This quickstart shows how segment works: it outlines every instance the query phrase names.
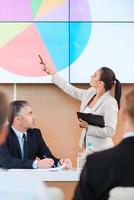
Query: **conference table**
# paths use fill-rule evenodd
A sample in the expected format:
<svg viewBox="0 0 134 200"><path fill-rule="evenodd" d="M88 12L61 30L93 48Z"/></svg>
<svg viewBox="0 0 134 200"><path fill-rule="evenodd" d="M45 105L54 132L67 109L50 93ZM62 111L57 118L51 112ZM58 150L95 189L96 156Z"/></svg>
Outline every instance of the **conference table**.
<svg viewBox="0 0 134 200"><path fill-rule="evenodd" d="M36 169L14 169L8 170L8 173L13 174L15 173L17 177L17 173L20 174L20 173L25 175L28 174L37 178L41 181L45 182L48 186L54 187L58 187L62 189L64 193L65 197L65 199L63 200L71 200L72 197L77 183L79 180L80 174L80 170L73 168L74 169L67 170L61 169L63 170L58 170Z"/></svg>

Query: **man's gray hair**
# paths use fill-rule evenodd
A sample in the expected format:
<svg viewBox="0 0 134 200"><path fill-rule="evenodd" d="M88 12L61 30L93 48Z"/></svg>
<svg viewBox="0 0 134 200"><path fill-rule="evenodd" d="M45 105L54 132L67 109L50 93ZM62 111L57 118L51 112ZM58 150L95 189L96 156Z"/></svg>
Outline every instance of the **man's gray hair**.
<svg viewBox="0 0 134 200"><path fill-rule="evenodd" d="M15 117L18 116L19 116L19 114L22 108L24 108L24 107L29 105L28 101L22 100L17 100L15 101L14 101L9 104L9 108L8 119L9 125L12 125Z"/></svg>

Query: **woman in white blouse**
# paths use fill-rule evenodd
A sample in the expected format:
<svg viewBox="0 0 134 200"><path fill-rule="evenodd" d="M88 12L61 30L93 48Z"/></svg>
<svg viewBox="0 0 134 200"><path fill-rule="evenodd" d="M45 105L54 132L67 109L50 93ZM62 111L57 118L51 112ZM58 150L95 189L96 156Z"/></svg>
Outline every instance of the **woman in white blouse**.
<svg viewBox="0 0 134 200"><path fill-rule="evenodd" d="M88 146L88 143L92 144L94 151L98 151L110 148L113 146L112 136L114 135L116 127L117 121L117 114L120 103L121 91L121 86L120 82L116 79L116 77L114 73L110 68L104 67L101 68L96 71L94 75L91 76L90 86L91 86L89 89L85 90L77 88L74 86L66 82L56 71L56 70L46 65L42 62L40 63L43 64L44 68L43 70L47 72L48 74L52 75L52 82L55 84L65 92L74 98L81 101L80 112L90 113L95 114L101 115L104 117L105 127L100 127L91 125L84 121L80 119L79 126L83 129L80 140L80 146L84 145L86 142L86 146ZM115 84L115 98L110 95L110 91L111 89L114 84Z"/></svg>

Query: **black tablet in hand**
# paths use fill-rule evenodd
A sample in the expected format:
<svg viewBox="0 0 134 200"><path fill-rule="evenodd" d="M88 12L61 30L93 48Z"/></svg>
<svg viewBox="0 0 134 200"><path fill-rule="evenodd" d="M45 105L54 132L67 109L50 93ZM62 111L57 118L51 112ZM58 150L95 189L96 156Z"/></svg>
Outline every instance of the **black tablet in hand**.
<svg viewBox="0 0 134 200"><path fill-rule="evenodd" d="M77 112L77 115L78 119L81 119L87 122L87 123L95 126L104 127L105 125L104 119L102 115L98 115L90 113L87 113Z"/></svg>

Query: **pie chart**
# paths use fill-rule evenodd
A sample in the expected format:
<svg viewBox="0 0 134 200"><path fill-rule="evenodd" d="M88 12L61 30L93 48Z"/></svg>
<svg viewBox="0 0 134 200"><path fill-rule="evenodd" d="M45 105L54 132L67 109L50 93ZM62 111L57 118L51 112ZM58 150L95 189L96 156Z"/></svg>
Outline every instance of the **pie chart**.
<svg viewBox="0 0 134 200"><path fill-rule="evenodd" d="M0 23L0 30L2 30L0 34L0 67L14 74L30 77L34 77L45 76L41 68L39 62L38 54L40 54L44 60L50 64L54 68L60 71L68 67L80 57L86 46L89 41L92 28L91 23L86 22L91 20L90 9L88 1L84 0L80 1L71 0L70 3L66 0L48 0L22 0L24 1L13 0L13 2L8 0L0 0L0 19L3 23Z"/></svg>

